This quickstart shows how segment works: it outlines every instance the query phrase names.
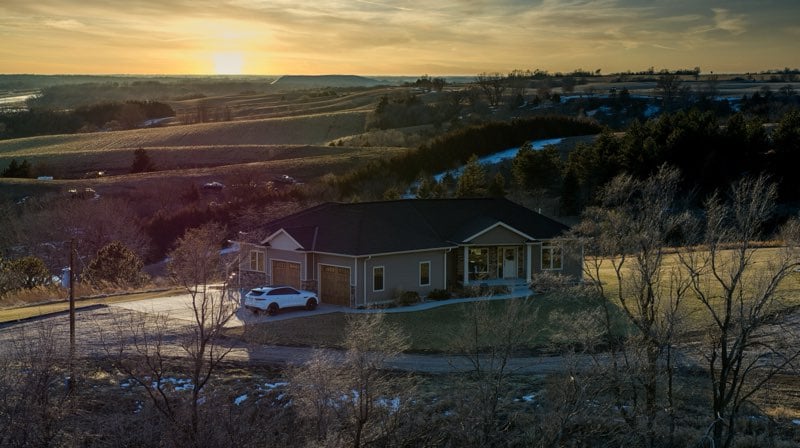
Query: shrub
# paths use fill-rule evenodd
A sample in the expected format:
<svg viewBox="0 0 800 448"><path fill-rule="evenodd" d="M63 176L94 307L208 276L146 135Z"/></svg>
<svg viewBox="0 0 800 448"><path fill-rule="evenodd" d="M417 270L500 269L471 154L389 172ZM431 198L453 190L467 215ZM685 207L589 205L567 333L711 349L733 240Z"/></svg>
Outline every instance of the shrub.
<svg viewBox="0 0 800 448"><path fill-rule="evenodd" d="M415 291L405 291L395 296L395 302L400 306L408 306L417 303L421 300L420 295Z"/></svg>
<svg viewBox="0 0 800 448"><path fill-rule="evenodd" d="M136 287L141 286L146 280L146 275L142 273L143 262L139 256L121 243L115 241L101 248L94 259L90 262L83 274L85 279L95 285L107 284L125 287L129 286Z"/></svg>
<svg viewBox="0 0 800 448"><path fill-rule="evenodd" d="M548 272L541 272L543 273L534 274L529 285L530 289L536 293L546 293L551 291L565 288L574 284L575 280L565 275Z"/></svg>
<svg viewBox="0 0 800 448"><path fill-rule="evenodd" d="M434 289L427 295L427 299L432 300L443 300L450 299L451 295L447 290L443 289Z"/></svg>
<svg viewBox="0 0 800 448"><path fill-rule="evenodd" d="M485 297L510 293L510 289L504 285L497 285L491 286L482 282L482 284L471 284L461 289L458 293L458 295L465 298L480 297Z"/></svg>

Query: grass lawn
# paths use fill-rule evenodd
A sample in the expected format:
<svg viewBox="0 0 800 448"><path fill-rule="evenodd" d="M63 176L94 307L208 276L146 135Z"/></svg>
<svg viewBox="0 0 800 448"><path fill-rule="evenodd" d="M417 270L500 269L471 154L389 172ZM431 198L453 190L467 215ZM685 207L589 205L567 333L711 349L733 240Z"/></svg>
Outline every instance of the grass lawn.
<svg viewBox="0 0 800 448"><path fill-rule="evenodd" d="M247 326L245 329L231 329L229 336L239 336L248 341L268 344L298 346L333 347L341 347L345 332L345 328L348 316L359 316L340 313L334 313ZM398 325L409 338L411 352L445 352L452 348L450 343L462 331L466 311L476 303L462 303L438 307L429 310L401 313L386 313L386 323ZM534 336L527 349L531 351L540 350L546 345L553 328L549 321L552 312L557 311L568 313L591 309L591 304L551 294L521 299L497 300L487 302L487 312L494 316L500 316L511 300L524 300L522 309L532 316L530 331Z"/></svg>
<svg viewBox="0 0 800 448"><path fill-rule="evenodd" d="M788 308L800 305L800 272L795 272L788 275L778 287L774 306L775 310ZM745 274L743 283L746 287L755 284L755 280L760 276L759 267L764 266L773 261L777 261L782 249L773 247L764 247L755 250L752 257L753 265ZM710 317L707 311L700 301L693 297L690 292L683 301L683 313L686 317L690 325L695 326L710 323ZM618 304L617 294L619 282L615 275L610 260L603 260L600 272L600 278L608 298ZM664 259L663 268L668 270L674 267L679 269L680 261L677 254L667 254ZM719 285L712 281L708 285L709 290L721 293ZM664 279L665 289L669 286L666 275ZM626 262L631 267L633 259ZM722 252L723 257L730 253ZM591 262L587 257L587 264Z"/></svg>
<svg viewBox="0 0 800 448"><path fill-rule="evenodd" d="M274 322L233 330L231 336L240 336L249 341L268 344L327 347L341 347L347 315L336 313ZM449 305L423 311L386 314L386 321L400 326L409 337L412 352L443 352L451 348L451 341L458 335L463 324L465 310L474 305L470 303ZM579 299L556 294L531 296L523 305L524 311L532 315L531 331L535 336L527 348L531 351L545 349L553 332L557 330L550 320L552 312L558 311L568 315L591 309L592 305ZM780 286L776 306L783 309L800 304L800 272L791 274ZM688 297L684 300L684 310L688 324L693 327L707 323L708 314L698 300ZM615 300L617 282L610 262L605 262L600 275L613 304ZM757 265L763 265L776 258L779 248L764 248L757 250L754 256ZM509 301L489 301L487 312L499 317ZM620 335L626 332L627 327L621 310L617 309L614 334ZM669 255L665 261L665 268L678 264L677 256Z"/></svg>
<svg viewBox="0 0 800 448"><path fill-rule="evenodd" d="M0 323L10 322L35 317L66 311L69 310L69 300L60 301L5 309L0 309ZM149 299L174 295L179 291L177 289L159 291L129 294L109 295L111 296L79 299L76 299L75 304L76 309L85 308L90 306Z"/></svg>

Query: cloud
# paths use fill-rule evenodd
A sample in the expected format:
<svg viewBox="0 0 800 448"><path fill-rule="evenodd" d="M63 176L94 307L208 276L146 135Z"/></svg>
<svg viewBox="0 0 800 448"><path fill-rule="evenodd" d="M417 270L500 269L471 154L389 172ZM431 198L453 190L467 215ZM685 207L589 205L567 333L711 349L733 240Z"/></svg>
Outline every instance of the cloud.
<svg viewBox="0 0 800 448"><path fill-rule="evenodd" d="M732 14L729 10L720 8L712 8L715 17L713 17L715 28L721 30L726 31L732 34L737 35L741 34L747 31L745 16L742 14Z"/></svg>
<svg viewBox="0 0 800 448"><path fill-rule="evenodd" d="M44 21L44 24L49 27L64 30L76 30L85 28L84 24L74 19L49 19Z"/></svg>
<svg viewBox="0 0 800 448"><path fill-rule="evenodd" d="M69 63L69 47L88 53L117 72L131 69L129 60L176 60L173 71L198 70L200 63L188 69L178 63L217 52L240 52L257 61L260 71L291 72L432 73L439 69L462 74L523 68L563 71L588 66L602 67L604 71L699 65L720 46L744 48L756 40L762 48L782 48L784 54L792 54L790 41L798 35L795 19L800 12L798 0L776 0L756 5L750 0L726 0L723 7L710 9L706 2L635 0L403 0L128 0L123 8L107 0L83 0L78 3L67 0L0 0L0 30L6 50L0 49L4 67L24 67L25 58L11 58L12 54L42 55L37 62L60 67ZM746 63L761 56L742 52L736 63ZM778 65L797 65L790 60Z"/></svg>

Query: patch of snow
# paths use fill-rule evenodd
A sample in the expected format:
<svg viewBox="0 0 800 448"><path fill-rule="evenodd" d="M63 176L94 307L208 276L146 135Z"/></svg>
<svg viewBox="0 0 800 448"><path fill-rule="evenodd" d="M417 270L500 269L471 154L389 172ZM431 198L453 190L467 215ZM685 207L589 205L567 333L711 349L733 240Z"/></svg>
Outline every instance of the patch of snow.
<svg viewBox="0 0 800 448"><path fill-rule="evenodd" d="M514 401L520 401L524 402L529 403L535 402L535 395L534 393L530 393L532 394L525 395Z"/></svg>
<svg viewBox="0 0 800 448"><path fill-rule="evenodd" d="M242 403L248 399L248 395L246 394L244 394L240 396L235 398L234 403L236 406L240 406Z"/></svg>
<svg viewBox="0 0 800 448"><path fill-rule="evenodd" d="M169 384L173 385L175 391L178 392L190 390L194 387L190 379L181 379L170 377L162 378L161 383L163 385ZM157 389L158 385L158 381L151 381L151 389Z"/></svg>
<svg viewBox="0 0 800 448"><path fill-rule="evenodd" d="M271 390L282 387L288 386L289 382L277 382L273 383L265 383L263 387L269 390Z"/></svg>
<svg viewBox="0 0 800 448"><path fill-rule="evenodd" d="M658 105L649 104L643 114L645 118L650 118L654 116L659 113L661 109Z"/></svg>
<svg viewBox="0 0 800 448"><path fill-rule="evenodd" d="M143 409L143 402L137 400L136 403L136 407L133 412L135 414L136 414L140 413Z"/></svg>
<svg viewBox="0 0 800 448"><path fill-rule="evenodd" d="M395 397L390 399L382 398L376 400L376 404L381 407L388 408L392 412L396 412L399 410L401 402L399 398Z"/></svg>
<svg viewBox="0 0 800 448"><path fill-rule="evenodd" d="M800 419L793 419L792 422L793 425L800 426Z"/></svg>
<svg viewBox="0 0 800 448"><path fill-rule="evenodd" d="M483 165L491 165L500 163L506 160L513 159L522 147L513 147L479 158L478 162ZM564 138L554 138L550 139L544 139L531 142L531 146L533 150L541 150L550 145L556 145L562 142ZM436 181L439 182L449 173L456 178L464 172L464 166L455 169L440 173L433 176Z"/></svg>
<svg viewBox="0 0 800 448"><path fill-rule="evenodd" d="M161 118L149 119L143 122L142 125L144 127L148 127L157 125L165 122L172 119L172 117L163 117L165 118Z"/></svg>

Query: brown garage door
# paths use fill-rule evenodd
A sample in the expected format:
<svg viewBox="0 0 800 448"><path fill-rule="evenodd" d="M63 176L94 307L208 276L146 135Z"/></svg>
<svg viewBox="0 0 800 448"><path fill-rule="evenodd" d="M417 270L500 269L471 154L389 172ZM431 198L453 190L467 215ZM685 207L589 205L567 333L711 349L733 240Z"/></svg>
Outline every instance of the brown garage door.
<svg viewBox="0 0 800 448"><path fill-rule="evenodd" d="M272 285L280 285L291 286L299 290L301 286L300 275L300 263L293 263L291 262L272 260Z"/></svg>
<svg viewBox="0 0 800 448"><path fill-rule="evenodd" d="M350 306L350 269L346 267L342 267L321 265L321 281L320 296L321 302L346 306Z"/></svg>

